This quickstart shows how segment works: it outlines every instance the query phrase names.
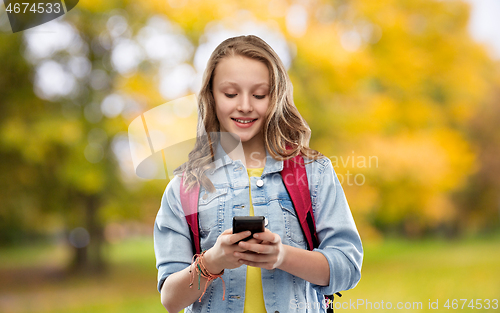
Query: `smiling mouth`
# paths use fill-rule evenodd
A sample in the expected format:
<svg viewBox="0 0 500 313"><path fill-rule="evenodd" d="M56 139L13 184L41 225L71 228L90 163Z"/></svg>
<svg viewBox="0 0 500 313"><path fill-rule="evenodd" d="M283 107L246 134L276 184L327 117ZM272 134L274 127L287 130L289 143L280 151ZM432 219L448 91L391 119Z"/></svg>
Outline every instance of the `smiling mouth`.
<svg viewBox="0 0 500 313"><path fill-rule="evenodd" d="M244 120L232 118L231 119L239 123L246 124L251 123L257 120L258 119L248 120Z"/></svg>

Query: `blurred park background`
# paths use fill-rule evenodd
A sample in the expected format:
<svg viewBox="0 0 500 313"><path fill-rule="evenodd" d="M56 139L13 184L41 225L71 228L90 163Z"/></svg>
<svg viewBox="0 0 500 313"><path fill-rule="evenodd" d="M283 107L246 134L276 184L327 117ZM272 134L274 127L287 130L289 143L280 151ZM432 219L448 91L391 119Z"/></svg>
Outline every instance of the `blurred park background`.
<svg viewBox="0 0 500 313"><path fill-rule="evenodd" d="M428 310L428 302L439 299L440 310L447 299L500 299L500 88L500 52L471 36L472 6L469 2L446 0L371 1L353 0L274 0L270 1L184 0L112 1L86 0L62 17L24 32L12 33L3 6L0 11L0 312L164 312L157 292L152 227L167 180L146 180L135 175L127 134L128 125L142 113L171 100L197 93L209 54L223 39L242 34L254 34L266 40L278 53L286 65L294 87L294 102L312 129L311 147L332 159L366 248L360 285L336 301L363 299L368 301L423 302L423 311ZM482 11L499 17L498 5ZM485 31L496 32L494 23ZM466 305L461 311L475 311Z"/></svg>

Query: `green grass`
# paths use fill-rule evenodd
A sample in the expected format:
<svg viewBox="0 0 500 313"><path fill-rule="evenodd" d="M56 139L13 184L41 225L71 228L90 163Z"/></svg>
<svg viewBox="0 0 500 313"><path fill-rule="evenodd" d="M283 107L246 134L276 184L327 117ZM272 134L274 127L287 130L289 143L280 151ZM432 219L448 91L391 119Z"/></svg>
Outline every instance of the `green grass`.
<svg viewBox="0 0 500 313"><path fill-rule="evenodd" d="M97 277L81 275L70 277L64 276L64 265L69 261L69 255L64 247L53 245L44 244L36 246L18 247L0 250L0 298L0 312L4 313L15 312L39 312L43 313L54 312L66 313L101 312L111 313L116 312L124 313L131 312L166 312L160 302L160 297L156 289L156 272L152 238L143 238L125 241L119 244L109 245L106 255L110 263L109 270L106 274Z"/></svg>
<svg viewBox="0 0 500 313"><path fill-rule="evenodd" d="M108 273L99 277L76 276L67 278L61 270L70 257L64 246L45 244L35 246L6 248L0 249L0 313L36 312L45 313L102 313L166 312L160 303L159 294L156 290L156 273L152 238L140 238L109 245L106 255L111 265ZM344 308L337 311L373 311L378 304L390 302L395 307L398 302L422 302L422 309L399 311L456 311L442 307L447 299L500 299L500 241L498 237L479 238L456 241L433 240L415 241L392 239L377 243L366 243L361 281L355 289L343 292L343 298L336 298L337 305L344 304ZM428 304L439 300L439 310L428 310ZM466 305L460 309L463 302L459 301L459 312L475 312ZM345 308L350 302L361 303L358 307ZM372 302L372 309L366 307L366 302Z"/></svg>
<svg viewBox="0 0 500 313"><path fill-rule="evenodd" d="M344 292L344 297L337 300L341 302L364 300L364 302L390 302L394 306L399 302L421 302L424 310L404 310L408 311L437 311L428 309L429 302L439 301L439 312L450 310L443 307L446 300L463 299L500 299L500 238L490 238L488 239L470 239L459 241L429 240L423 241L392 240L379 244L366 244L364 258L361 281L355 289ZM372 311L365 305L355 311ZM474 312L474 310L465 306L460 312Z"/></svg>

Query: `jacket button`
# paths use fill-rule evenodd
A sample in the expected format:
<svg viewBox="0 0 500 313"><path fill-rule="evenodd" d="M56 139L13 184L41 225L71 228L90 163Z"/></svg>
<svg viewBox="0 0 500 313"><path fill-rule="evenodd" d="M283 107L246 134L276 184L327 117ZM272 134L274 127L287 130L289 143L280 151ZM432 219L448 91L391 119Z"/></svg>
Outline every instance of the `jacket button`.
<svg viewBox="0 0 500 313"><path fill-rule="evenodd" d="M263 180L261 179L259 179L256 183L256 184L258 187L262 187L264 184Z"/></svg>
<svg viewBox="0 0 500 313"><path fill-rule="evenodd" d="M280 312L276 310L275 313L279 313Z"/></svg>

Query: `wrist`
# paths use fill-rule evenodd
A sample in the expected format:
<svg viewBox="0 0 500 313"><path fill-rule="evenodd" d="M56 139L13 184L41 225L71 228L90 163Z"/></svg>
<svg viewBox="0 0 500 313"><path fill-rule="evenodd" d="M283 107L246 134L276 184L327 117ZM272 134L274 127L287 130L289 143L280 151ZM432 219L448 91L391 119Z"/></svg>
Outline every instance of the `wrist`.
<svg viewBox="0 0 500 313"><path fill-rule="evenodd" d="M204 263L206 268L210 273L215 275L218 274L224 270L224 267L219 266L217 263L218 263L216 259L213 255L213 251L212 249L208 249L205 253L203 257L204 259Z"/></svg>
<svg viewBox="0 0 500 313"><path fill-rule="evenodd" d="M291 246L283 244L282 247L283 247L283 251L282 256L280 262L276 268L279 269L286 271L285 269L286 269L288 265L287 266L288 254L289 256Z"/></svg>

